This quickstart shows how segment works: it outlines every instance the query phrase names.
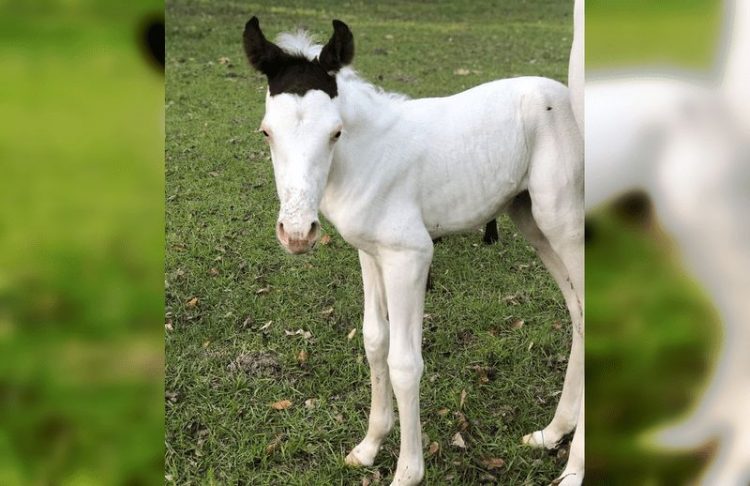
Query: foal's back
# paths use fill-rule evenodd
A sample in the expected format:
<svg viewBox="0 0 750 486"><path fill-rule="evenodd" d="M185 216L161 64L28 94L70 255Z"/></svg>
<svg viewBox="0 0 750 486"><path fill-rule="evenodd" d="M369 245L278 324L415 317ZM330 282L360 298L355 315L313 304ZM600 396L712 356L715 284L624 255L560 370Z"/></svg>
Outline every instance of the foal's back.
<svg viewBox="0 0 750 486"><path fill-rule="evenodd" d="M523 77L490 82L449 97L411 100L404 104L400 130L408 143L421 144L416 160L409 161L410 170L414 170L424 222L433 236L471 229L495 217L514 196L527 189L529 164L534 157L537 138L554 137L554 133L567 132L575 122L572 116L567 88L559 82L541 77Z"/></svg>

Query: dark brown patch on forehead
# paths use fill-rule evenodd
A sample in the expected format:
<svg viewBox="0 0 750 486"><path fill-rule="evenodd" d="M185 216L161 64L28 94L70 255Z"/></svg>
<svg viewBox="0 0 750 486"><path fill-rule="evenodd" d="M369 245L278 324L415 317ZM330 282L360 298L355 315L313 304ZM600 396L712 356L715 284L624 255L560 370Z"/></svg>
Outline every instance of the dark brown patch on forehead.
<svg viewBox="0 0 750 486"><path fill-rule="evenodd" d="M354 53L353 35L346 24L338 20L332 20L334 32L331 38L322 48L318 57L311 60L297 54L291 54L266 39L260 28L258 19L254 16L246 23L242 38L245 52L250 63L254 68L267 76L269 83L269 91L272 96L282 93L302 95L311 90L321 90L333 98L337 96L337 87L335 75L341 68L351 63Z"/></svg>
<svg viewBox="0 0 750 486"><path fill-rule="evenodd" d="M288 55L283 55L278 60L278 65L272 70L273 74L268 76L269 91L272 96L283 93L296 94L302 96L310 90L321 90L334 99L337 95L337 85L335 76L331 75L322 67L317 59L312 61L306 58Z"/></svg>

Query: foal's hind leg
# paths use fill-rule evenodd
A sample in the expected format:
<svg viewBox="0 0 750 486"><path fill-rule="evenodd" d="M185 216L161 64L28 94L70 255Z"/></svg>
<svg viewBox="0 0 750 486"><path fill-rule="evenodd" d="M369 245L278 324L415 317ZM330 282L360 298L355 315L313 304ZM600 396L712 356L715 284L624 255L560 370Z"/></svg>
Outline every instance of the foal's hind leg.
<svg viewBox="0 0 750 486"><path fill-rule="evenodd" d="M387 314L385 290L381 271L375 259L366 253L359 251L364 290L364 304L363 335L366 354L370 366L372 395L368 429L365 438L350 452L345 461L348 465L355 466L364 465L371 466L382 442L394 425L392 390L387 362L389 345L389 325L386 318Z"/></svg>
<svg viewBox="0 0 750 486"><path fill-rule="evenodd" d="M525 436L523 442L529 445L551 449L556 447L562 438L573 430L577 424L582 396L583 378L583 324L580 300L574 282L578 280L573 277L568 267L537 224L532 213L531 201L528 193L523 193L516 198L507 211L516 225L535 249L538 255L560 288L571 316L573 327L572 347L562 394L554 417L550 424L544 429ZM573 248L573 243L564 243ZM573 240L577 232L573 231ZM558 233L565 231L561 228ZM580 228L579 233L584 229Z"/></svg>

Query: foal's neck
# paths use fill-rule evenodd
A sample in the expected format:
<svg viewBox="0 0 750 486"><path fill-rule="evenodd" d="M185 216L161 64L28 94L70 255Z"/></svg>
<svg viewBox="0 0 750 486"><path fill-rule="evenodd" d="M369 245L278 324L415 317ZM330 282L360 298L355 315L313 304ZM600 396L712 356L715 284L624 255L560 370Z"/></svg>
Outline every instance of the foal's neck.
<svg viewBox="0 0 750 486"><path fill-rule="evenodd" d="M340 98L340 111L346 132L353 136L369 135L376 137L379 132L392 125L398 116L399 106L408 99L402 95L386 92L362 79L350 68L345 68L340 71L337 77L337 81Z"/></svg>
<svg viewBox="0 0 750 486"><path fill-rule="evenodd" d="M348 219L336 217L359 210L351 206L362 201L363 194L372 192L373 185L377 184L377 176L380 172L378 164L382 161L377 157L384 152L378 148L383 144L396 143L393 139L397 130L390 130L401 118L401 105L408 99L404 96L385 92L359 78L353 70L347 68L340 71L337 76L339 110L343 123L344 139L336 145L333 159L321 205L324 215L336 225L340 232L344 230L339 225Z"/></svg>

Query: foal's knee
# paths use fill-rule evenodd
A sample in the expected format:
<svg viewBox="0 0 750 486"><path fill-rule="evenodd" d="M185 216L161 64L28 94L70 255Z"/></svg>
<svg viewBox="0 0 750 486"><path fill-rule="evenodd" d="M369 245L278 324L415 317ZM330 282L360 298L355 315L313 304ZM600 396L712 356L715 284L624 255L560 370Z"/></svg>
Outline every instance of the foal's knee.
<svg viewBox="0 0 750 486"><path fill-rule="evenodd" d="M363 335L364 345L368 361L385 362L388 350L389 338L387 322L381 322L376 318L370 318L366 317L363 326Z"/></svg>
<svg viewBox="0 0 750 486"><path fill-rule="evenodd" d="M395 391L412 389L419 386L424 367L422 358L418 355L398 354L390 353L387 360L389 368L390 380Z"/></svg>

